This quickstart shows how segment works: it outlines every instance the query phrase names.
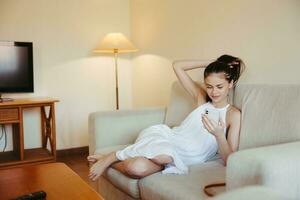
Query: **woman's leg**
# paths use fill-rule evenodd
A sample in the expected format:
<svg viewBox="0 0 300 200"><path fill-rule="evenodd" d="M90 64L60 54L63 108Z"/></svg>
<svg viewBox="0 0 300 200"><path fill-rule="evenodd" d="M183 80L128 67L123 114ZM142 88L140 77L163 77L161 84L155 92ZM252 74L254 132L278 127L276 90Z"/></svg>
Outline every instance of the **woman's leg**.
<svg viewBox="0 0 300 200"><path fill-rule="evenodd" d="M159 165L163 165L163 166L165 165L173 162L173 158L172 157L168 155L163 154L161 155L156 156L152 159L150 159L151 161Z"/></svg>
<svg viewBox="0 0 300 200"><path fill-rule="evenodd" d="M142 178L146 176L148 176L154 173L161 171L164 167L161 165L159 165L144 157L135 157L133 158L127 159L123 161L113 164L112 167L116 169L126 175L132 178Z"/></svg>
<svg viewBox="0 0 300 200"><path fill-rule="evenodd" d="M130 177L135 178L142 178L144 177L160 171L163 170L164 166L165 165L169 163L173 162L173 158L167 155L159 155L150 160L144 157L138 157L127 159L123 161L119 162L116 161L118 161L116 157L115 152L112 153L104 156L100 155L97 159L99 160L90 168L90 173L89 175L90 179L95 180L99 178L99 177L110 165L122 173Z"/></svg>

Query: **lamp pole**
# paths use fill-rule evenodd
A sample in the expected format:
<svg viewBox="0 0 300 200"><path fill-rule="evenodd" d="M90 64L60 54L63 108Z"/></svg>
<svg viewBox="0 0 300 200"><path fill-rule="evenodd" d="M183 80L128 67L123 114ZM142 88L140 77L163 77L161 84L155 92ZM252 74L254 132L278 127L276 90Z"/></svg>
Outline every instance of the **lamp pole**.
<svg viewBox="0 0 300 200"><path fill-rule="evenodd" d="M133 52L134 52L138 51L128 39L121 33L108 33L102 40L99 46L94 51L94 52L101 53L114 53L115 65L115 75L116 101L116 109L119 110L119 101L118 74L118 53Z"/></svg>
<svg viewBox="0 0 300 200"><path fill-rule="evenodd" d="M115 66L115 81L116 81L115 85L116 89L116 109L119 110L119 99L118 84L118 49L114 49Z"/></svg>

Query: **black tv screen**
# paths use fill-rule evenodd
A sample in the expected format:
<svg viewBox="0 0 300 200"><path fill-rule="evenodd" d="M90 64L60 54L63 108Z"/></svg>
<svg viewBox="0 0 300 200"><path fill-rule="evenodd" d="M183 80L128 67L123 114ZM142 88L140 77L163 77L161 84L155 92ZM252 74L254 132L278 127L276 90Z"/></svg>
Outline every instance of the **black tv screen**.
<svg viewBox="0 0 300 200"><path fill-rule="evenodd" d="M31 42L18 42L0 41L0 93L10 93L29 92L34 92L33 69L33 46Z"/></svg>

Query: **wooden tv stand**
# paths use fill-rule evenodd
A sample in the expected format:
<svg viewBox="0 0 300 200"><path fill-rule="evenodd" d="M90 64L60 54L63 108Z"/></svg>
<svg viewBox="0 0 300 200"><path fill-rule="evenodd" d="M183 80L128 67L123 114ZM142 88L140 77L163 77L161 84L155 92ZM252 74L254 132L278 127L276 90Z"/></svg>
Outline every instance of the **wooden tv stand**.
<svg viewBox="0 0 300 200"><path fill-rule="evenodd" d="M17 99L12 101L4 102L0 103L0 125L12 124L13 151L1 152L0 155L0 169L13 167L27 164L52 162L56 160L56 146L55 109L54 105L58 100L47 98L32 98L28 99ZM41 121L42 148L26 149L24 147L24 139L23 116L23 111L27 108L36 108L36 107L40 108ZM47 149L48 139L50 146L50 150ZM47 108L49 108L49 112L47 114Z"/></svg>

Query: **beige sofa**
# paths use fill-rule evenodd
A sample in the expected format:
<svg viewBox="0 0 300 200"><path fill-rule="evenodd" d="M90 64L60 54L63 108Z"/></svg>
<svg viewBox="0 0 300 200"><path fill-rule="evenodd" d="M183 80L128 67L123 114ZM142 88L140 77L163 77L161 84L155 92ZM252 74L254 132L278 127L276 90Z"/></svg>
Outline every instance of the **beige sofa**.
<svg viewBox="0 0 300 200"><path fill-rule="evenodd" d="M129 178L110 167L98 182L98 192L107 200L135 199L154 200L199 200L207 198L201 189L206 185L212 183L226 181L226 188L219 188L212 192L221 193L250 185L260 185L275 190L281 195L291 199L300 199L300 85L257 85L241 84L236 87L235 91L231 94L232 103L242 110L242 121L239 151L230 156L226 168L217 154L214 159L203 164L190 166L188 175L164 175L157 173L139 180ZM90 154L104 154L122 148L133 142L141 130L153 124L165 123L172 127L178 125L195 106L190 98L180 85L176 81L172 87L170 102L167 108L153 108L134 110L126 110L92 113L89 117L89 134ZM227 192L218 198L224 199L232 193Z"/></svg>
<svg viewBox="0 0 300 200"><path fill-rule="evenodd" d="M275 190L271 188L264 186L246 186L248 187L243 187L239 189L234 190L218 195L214 198L210 199L211 200L295 200L297 199L290 198L285 195L283 195Z"/></svg>

